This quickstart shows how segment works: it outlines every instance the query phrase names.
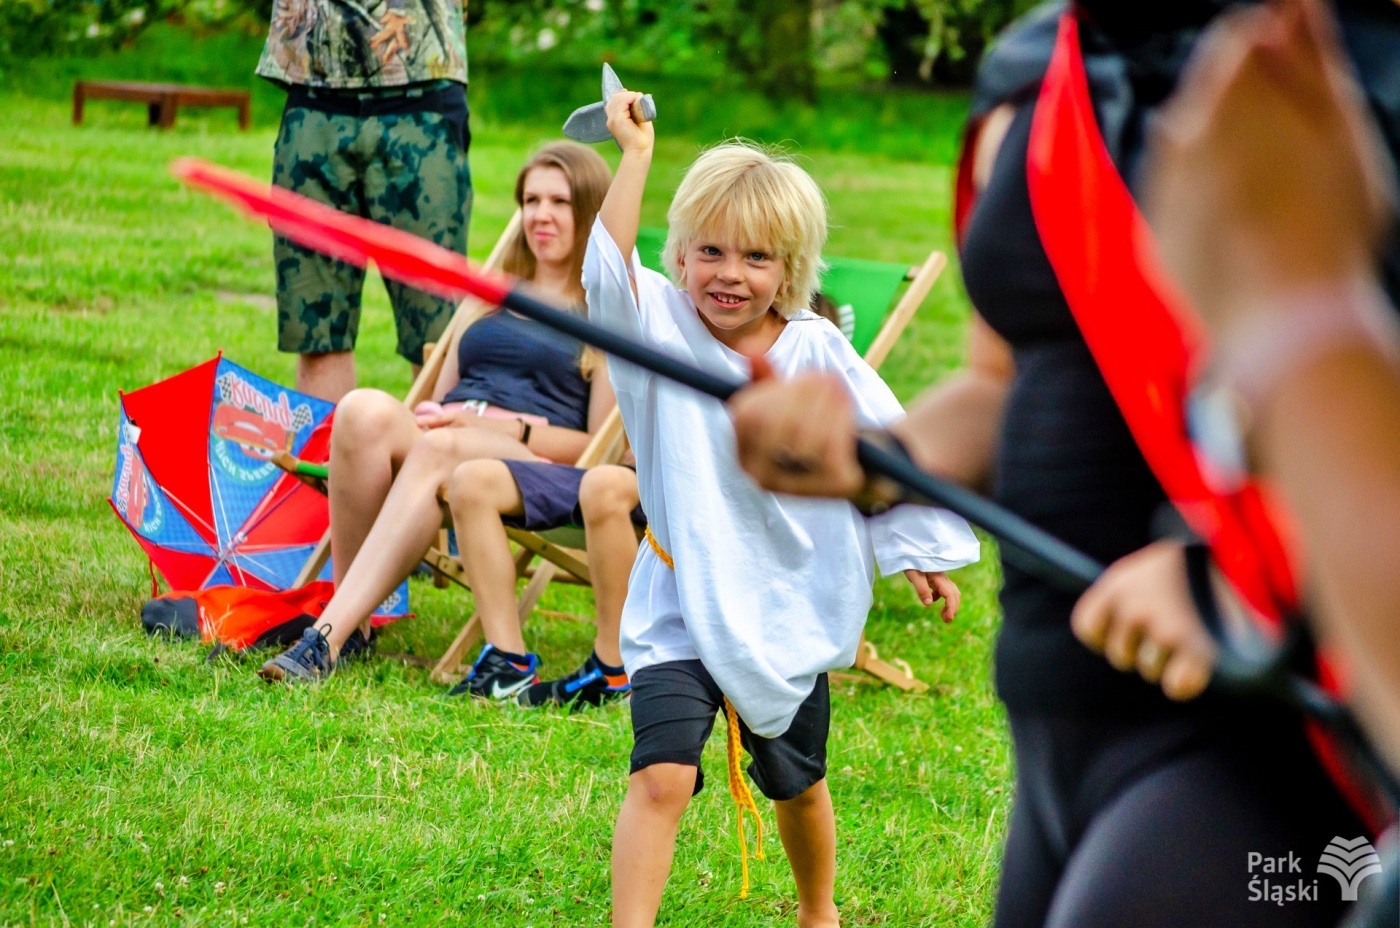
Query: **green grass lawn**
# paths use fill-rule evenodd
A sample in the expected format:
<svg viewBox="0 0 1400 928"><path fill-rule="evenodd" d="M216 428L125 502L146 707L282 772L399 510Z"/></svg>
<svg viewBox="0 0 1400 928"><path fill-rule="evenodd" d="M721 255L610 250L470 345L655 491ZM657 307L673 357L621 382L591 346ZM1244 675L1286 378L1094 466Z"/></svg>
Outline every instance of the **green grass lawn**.
<svg viewBox="0 0 1400 928"><path fill-rule="evenodd" d="M96 102L80 130L68 125L62 62L30 95L0 91L0 441L0 925L123 925L131 923L601 925L608 921L610 831L624 791L630 738L626 706L576 716L446 700L422 668L381 659L350 668L315 689L269 689L253 676L254 663L204 663L204 647L145 639L137 615L150 587L143 556L109 509L118 393L174 373L219 352L271 378L291 381L293 360L276 352L269 234L210 200L177 187L164 168L175 155L194 154L268 177L274 133L268 119L241 135L228 112L185 113L171 133L147 131L141 106ZM963 571L964 614L950 627L918 608L902 584L881 584L869 631L885 655L906 658L933 690L914 697L849 676L834 685L830 775L840 841L838 895L846 925L982 925L989 916L1011 778L1004 726L988 677L998 571L989 563ZM831 253L912 262L933 246L948 249L949 166L957 107L941 103L908 132L928 135L927 160L868 155L791 132L831 199ZM755 926L792 924L796 903L767 808L769 862L755 864L752 895L741 902L733 809L720 778L694 802L683 824L661 924ZM477 190L470 251L484 256L510 214L510 181L527 151L554 132L572 102L539 121L474 119L471 157ZM884 369L902 399L957 363L967 307L953 270L945 276ZM569 670L587 653L593 599L586 591L550 592L525 634L553 672ZM413 583L415 618L387 629L383 650L436 656L470 607L466 596ZM381 285L371 278L358 355L360 382L403 393L409 369L392 354L392 323ZM669 193L703 137L662 136L646 220L659 223ZM724 763L718 742L706 756L712 774Z"/></svg>

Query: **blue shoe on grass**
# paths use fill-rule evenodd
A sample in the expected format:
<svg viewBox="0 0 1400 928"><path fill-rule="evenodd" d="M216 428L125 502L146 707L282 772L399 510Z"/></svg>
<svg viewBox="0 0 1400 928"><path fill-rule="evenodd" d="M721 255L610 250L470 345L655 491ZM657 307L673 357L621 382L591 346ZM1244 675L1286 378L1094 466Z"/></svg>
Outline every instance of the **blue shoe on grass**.
<svg viewBox="0 0 1400 928"><path fill-rule="evenodd" d="M449 691L449 697L466 694L479 698L501 701L515 698L522 690L538 682L540 661L536 654L517 655L505 652L488 643L484 647L466 677Z"/></svg>
<svg viewBox="0 0 1400 928"><path fill-rule="evenodd" d="M265 662L257 672L262 679L270 683L281 682L292 684L315 682L329 675L334 671L336 664L332 658L330 645L320 628L310 627L303 632L301 638L280 655Z"/></svg>
<svg viewBox="0 0 1400 928"><path fill-rule="evenodd" d="M521 706L532 707L550 704L559 705L572 705L576 708L601 706L605 703L626 698L630 693L630 682L623 668L605 666L594 652L582 666L569 675L555 680L540 682L521 691L517 700Z"/></svg>

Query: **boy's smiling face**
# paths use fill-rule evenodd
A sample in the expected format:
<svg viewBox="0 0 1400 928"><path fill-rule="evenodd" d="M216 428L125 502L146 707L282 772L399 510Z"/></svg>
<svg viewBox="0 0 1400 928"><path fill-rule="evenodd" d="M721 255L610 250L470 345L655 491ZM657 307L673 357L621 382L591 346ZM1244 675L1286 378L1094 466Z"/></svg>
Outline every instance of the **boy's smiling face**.
<svg viewBox="0 0 1400 928"><path fill-rule="evenodd" d="M731 345L774 321L769 313L785 275L784 262L768 250L710 237L698 237L682 252L679 263L685 276L686 289L711 332L720 341Z"/></svg>

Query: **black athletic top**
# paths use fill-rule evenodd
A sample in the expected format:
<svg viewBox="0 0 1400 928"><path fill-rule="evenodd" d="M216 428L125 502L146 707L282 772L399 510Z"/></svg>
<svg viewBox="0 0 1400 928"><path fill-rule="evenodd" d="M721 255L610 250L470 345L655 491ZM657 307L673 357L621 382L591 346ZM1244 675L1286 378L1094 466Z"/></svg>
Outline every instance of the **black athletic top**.
<svg viewBox="0 0 1400 928"><path fill-rule="evenodd" d="M1031 212L1025 164L1033 102L1020 105L967 227L962 256L965 285L978 312L1013 348L1016 373L1007 400L996 462L994 498L1035 524L1106 564L1150 543L1152 519L1166 498L1142 457L1074 321L1037 234ZM1158 689L1115 669L1072 637L1068 617L1077 598L1007 564L1001 598L1006 620L996 650L997 689L1010 709L1139 705L1166 701Z"/></svg>
<svg viewBox="0 0 1400 928"><path fill-rule="evenodd" d="M1038 8L1005 35L984 62L974 103L974 115L1009 101L1017 111L966 228L962 253L964 281L975 308L1013 349L1016 372L1005 408L994 476L994 498L1037 525L1107 564L1154 541L1154 520L1171 512L1165 495L1143 459L1075 323L1038 236L1030 207L1026 160L1034 102L1063 5ZM1135 674L1120 673L1073 638L1068 619L1076 598L1006 564L1001 599L1005 618L995 655L997 690L1012 711L1051 711L1068 708L1109 713L1222 712L1226 703L1210 694L1180 707ZM1112 41L1091 23L1081 29L1087 71L1100 129L1120 171L1132 187L1149 114L1168 96L1208 14L1167 5L1163 9L1201 20L1145 42ZM1400 46L1400 17L1392 3L1351 0L1340 4L1344 38L1392 152L1400 148L1400 59L1387 51ZM1392 298L1400 297L1400 239L1399 235L1383 265Z"/></svg>

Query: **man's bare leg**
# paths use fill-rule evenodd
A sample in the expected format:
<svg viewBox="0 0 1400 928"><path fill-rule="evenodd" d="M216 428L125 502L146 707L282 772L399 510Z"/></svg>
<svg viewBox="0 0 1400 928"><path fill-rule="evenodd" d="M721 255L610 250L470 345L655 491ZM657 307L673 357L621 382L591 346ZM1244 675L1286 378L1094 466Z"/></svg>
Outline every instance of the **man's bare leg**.
<svg viewBox="0 0 1400 928"><path fill-rule="evenodd" d="M353 352L349 351L311 353L299 355L296 376L296 390L333 402L338 402L355 387L356 376Z"/></svg>

